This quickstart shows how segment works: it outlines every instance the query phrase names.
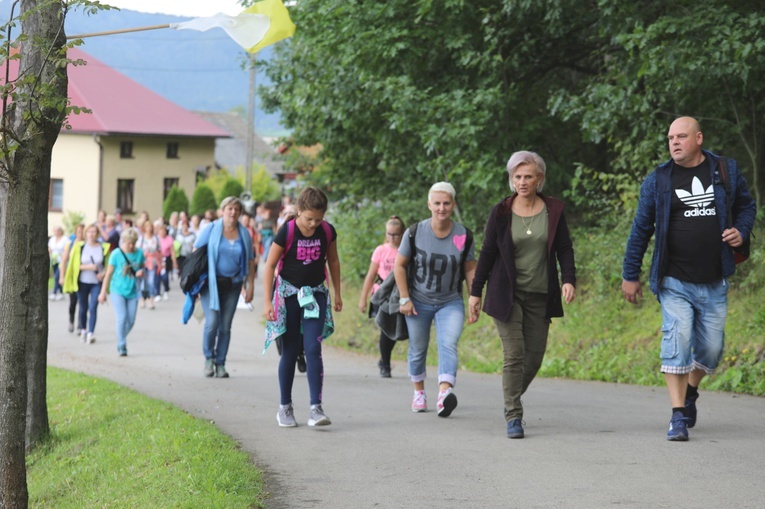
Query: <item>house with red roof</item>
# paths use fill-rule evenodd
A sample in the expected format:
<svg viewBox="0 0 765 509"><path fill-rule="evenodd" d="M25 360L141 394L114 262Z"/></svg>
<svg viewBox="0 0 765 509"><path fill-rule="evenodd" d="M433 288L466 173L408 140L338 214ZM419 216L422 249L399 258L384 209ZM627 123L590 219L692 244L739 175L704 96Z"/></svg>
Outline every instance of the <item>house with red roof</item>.
<svg viewBox="0 0 765 509"><path fill-rule="evenodd" d="M77 48L68 51L69 59L86 61L88 65L70 65L68 71L70 101L72 105L89 109L92 113L71 114L68 119L69 129L62 129L52 153L51 186L48 220L51 227L62 223L62 215L68 211L84 212L86 223L95 221L99 210L112 214L117 207L128 217L147 211L152 219L160 217L164 200L172 185L182 188L190 200L195 190L197 175L215 166L214 157L216 138L229 138L227 132L196 114L171 102Z"/></svg>

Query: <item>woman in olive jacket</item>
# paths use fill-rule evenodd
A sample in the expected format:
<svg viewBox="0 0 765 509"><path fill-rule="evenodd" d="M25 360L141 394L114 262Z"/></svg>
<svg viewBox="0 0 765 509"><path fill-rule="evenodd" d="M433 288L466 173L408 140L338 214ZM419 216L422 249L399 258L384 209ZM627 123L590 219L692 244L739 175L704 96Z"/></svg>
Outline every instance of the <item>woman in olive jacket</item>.
<svg viewBox="0 0 765 509"><path fill-rule="evenodd" d="M522 151L513 154L508 162L509 184L513 195L504 199L492 209L486 227L485 236L469 298L469 318L471 323L476 321L480 313L483 288L488 285L483 310L493 318L502 342L504 354L503 373L503 388L508 438L524 438L522 397L539 369L545 354L550 318L563 316L562 299L569 303L575 298L576 275L573 248L561 201L541 194L546 168L543 159L534 152ZM558 263L561 269L562 288L558 276Z"/></svg>

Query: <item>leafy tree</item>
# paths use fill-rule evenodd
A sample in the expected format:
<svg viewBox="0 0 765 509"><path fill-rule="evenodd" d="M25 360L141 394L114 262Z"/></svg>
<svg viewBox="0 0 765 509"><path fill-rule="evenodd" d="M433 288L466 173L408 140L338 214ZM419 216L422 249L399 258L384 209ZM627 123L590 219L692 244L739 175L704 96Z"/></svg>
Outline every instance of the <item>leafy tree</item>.
<svg viewBox="0 0 765 509"><path fill-rule="evenodd" d="M275 59L263 64L274 87L259 89L266 107L281 110L285 124L293 129L295 142L302 145L322 144L321 165L309 177L313 182L358 204L365 198L391 200L405 208L418 206L424 216L426 191L435 180L452 181L458 192L458 219L475 228L483 223L492 202L509 193L504 165L512 151L524 149L536 150L546 158L549 167L548 190L562 189L575 161L596 160L598 146L582 142L579 133L566 127L564 121L549 114L547 103L551 91L572 86L583 72L594 72L585 68L602 41L595 36L599 13L591 5L571 0L520 1L400 0L372 3L355 0L303 0L290 10L299 29L288 44L277 46Z"/></svg>
<svg viewBox="0 0 765 509"><path fill-rule="evenodd" d="M163 218L169 218L172 212L179 212L183 211L188 212L189 206L189 201L184 190L176 186L173 186L168 193L168 195L163 204Z"/></svg>
<svg viewBox="0 0 765 509"><path fill-rule="evenodd" d="M64 25L67 10L83 3L79 1L67 3L51 0L29 0L21 2L19 18L14 19L16 3L12 7L10 21L4 27L0 52L6 68L4 84L1 92L2 108L0 136L0 246L0 285L3 289L0 299L0 466L0 508L26 508L28 503L25 462L25 446L33 447L48 435L49 429L45 398L48 313L46 296L49 261L47 250L47 210L52 150L67 114L80 111L67 102L67 64ZM20 21L21 33L12 46L10 38L12 30ZM87 8L92 13L100 7ZM19 71L10 73L12 66Z"/></svg>
<svg viewBox="0 0 765 509"><path fill-rule="evenodd" d="M670 4L657 1L634 3L599 2L601 20L598 37L611 42L594 57L599 72L586 77L579 89L561 89L551 98L550 105L555 113L579 126L585 140L605 145L609 153L599 166L581 164L569 198L596 204L602 215L604 195L617 211L633 207L638 183L661 161L669 159L665 137L669 125L676 116L690 115L700 119L705 136L705 146L716 152L734 157L741 163L757 203L761 206L765 187L765 135L759 127L765 108L765 15L759 3L746 1L710 0L706 2L681 1Z"/></svg>
<svg viewBox="0 0 765 509"><path fill-rule="evenodd" d="M67 234L73 234L77 225L83 223L85 219L85 214L80 211L73 211L67 210L64 214L62 220L64 229Z"/></svg>
<svg viewBox="0 0 765 509"><path fill-rule="evenodd" d="M277 181L273 179L263 165L254 164L253 168L251 193L254 200L258 202L263 202L271 200L278 200L281 196L281 189ZM244 183L246 179L244 170L241 167L236 170L236 177L240 183Z"/></svg>
<svg viewBox="0 0 765 509"><path fill-rule="evenodd" d="M226 197L231 196L240 197L243 191L243 186L239 181L234 178L229 178L224 184L217 196L218 196L218 203L221 203Z"/></svg>
<svg viewBox="0 0 765 509"><path fill-rule="evenodd" d="M205 211L217 209L218 205L216 201L215 196L209 186L203 183L198 184L192 197L190 208L190 214L195 215L202 215Z"/></svg>

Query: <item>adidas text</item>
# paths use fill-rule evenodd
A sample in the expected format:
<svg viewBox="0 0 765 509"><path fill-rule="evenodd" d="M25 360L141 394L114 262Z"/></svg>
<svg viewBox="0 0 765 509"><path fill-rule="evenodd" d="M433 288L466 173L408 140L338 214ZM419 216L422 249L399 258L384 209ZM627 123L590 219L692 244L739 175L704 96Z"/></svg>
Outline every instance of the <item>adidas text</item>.
<svg viewBox="0 0 765 509"><path fill-rule="evenodd" d="M716 216L716 209L712 208L693 208L695 209L687 210L683 213L685 217L712 216Z"/></svg>

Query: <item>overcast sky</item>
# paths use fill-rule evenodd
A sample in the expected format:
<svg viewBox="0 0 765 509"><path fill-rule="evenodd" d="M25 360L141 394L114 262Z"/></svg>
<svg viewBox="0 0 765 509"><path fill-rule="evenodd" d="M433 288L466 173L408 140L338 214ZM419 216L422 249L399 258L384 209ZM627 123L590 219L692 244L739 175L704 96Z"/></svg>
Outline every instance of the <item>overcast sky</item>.
<svg viewBox="0 0 765 509"><path fill-rule="evenodd" d="M198 17L211 16L220 12L231 15L235 15L244 10L238 0L101 0L101 4L106 4L121 8L140 12L169 14L181 16Z"/></svg>

